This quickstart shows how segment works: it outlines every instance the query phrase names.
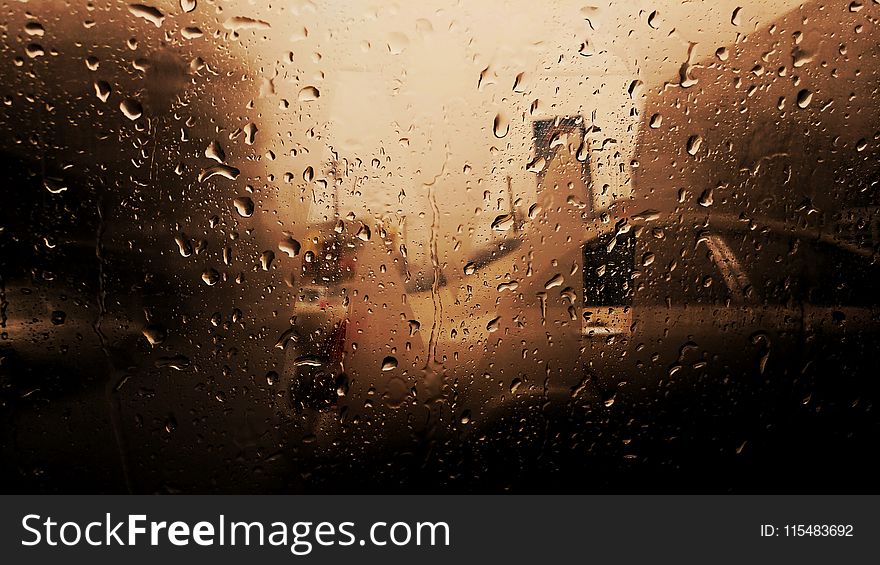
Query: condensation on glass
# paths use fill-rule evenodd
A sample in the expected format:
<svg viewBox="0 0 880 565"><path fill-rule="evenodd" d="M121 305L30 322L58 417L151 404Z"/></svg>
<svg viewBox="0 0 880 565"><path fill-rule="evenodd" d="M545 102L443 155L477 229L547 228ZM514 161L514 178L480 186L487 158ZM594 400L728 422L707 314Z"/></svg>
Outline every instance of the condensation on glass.
<svg viewBox="0 0 880 565"><path fill-rule="evenodd" d="M635 484L722 491L749 488L811 462L823 472L871 476L865 446L877 437L877 304L878 196L877 1L689 1L424 2L175 0L66 2L55 0L0 3L2 202L0 213L0 392L2 477L8 489L48 491L221 492L451 490L625 490Z"/></svg>

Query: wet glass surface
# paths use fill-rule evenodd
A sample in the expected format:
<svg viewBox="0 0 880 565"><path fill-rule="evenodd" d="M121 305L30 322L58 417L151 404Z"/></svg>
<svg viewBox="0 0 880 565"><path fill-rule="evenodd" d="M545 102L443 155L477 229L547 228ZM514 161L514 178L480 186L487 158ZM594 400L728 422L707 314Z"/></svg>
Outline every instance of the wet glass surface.
<svg viewBox="0 0 880 565"><path fill-rule="evenodd" d="M817 492L871 489L876 475L878 313L878 3L874 1L449 2L164 0L149 2L0 2L0 175L0 478L5 492L683 492Z"/></svg>

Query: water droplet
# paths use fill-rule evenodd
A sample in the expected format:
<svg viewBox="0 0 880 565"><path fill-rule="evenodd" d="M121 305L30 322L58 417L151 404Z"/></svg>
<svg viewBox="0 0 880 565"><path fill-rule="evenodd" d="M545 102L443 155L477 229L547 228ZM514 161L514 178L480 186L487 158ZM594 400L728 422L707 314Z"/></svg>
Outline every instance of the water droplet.
<svg viewBox="0 0 880 565"><path fill-rule="evenodd" d="M465 265L464 270L464 274L467 275L473 275L476 271L476 267L475 263L471 262L470 262Z"/></svg>
<svg viewBox="0 0 880 565"><path fill-rule="evenodd" d="M101 80L94 83L94 87L96 95L102 102L107 102L108 99L111 93L111 87L109 83L105 81Z"/></svg>
<svg viewBox="0 0 880 565"><path fill-rule="evenodd" d="M498 113L495 118L493 124L493 132L496 138L504 138L507 134L509 130L509 122L507 118L502 114Z"/></svg>
<svg viewBox="0 0 880 565"><path fill-rule="evenodd" d="M662 115L658 113L651 116L650 120L649 125L652 129L657 129L661 127L662 123Z"/></svg>
<svg viewBox="0 0 880 565"><path fill-rule="evenodd" d="M133 121L139 119L143 113L143 106L136 100L128 98L120 102L119 108L128 119Z"/></svg>
<svg viewBox="0 0 880 565"><path fill-rule="evenodd" d="M290 257L296 257L300 253L301 249L301 244L295 239L289 237L278 244L279 250L285 253Z"/></svg>
<svg viewBox="0 0 880 565"><path fill-rule="evenodd" d="M732 13L731 20L732 25L737 26L741 25L741 14L742 8L737 6Z"/></svg>
<svg viewBox="0 0 880 565"><path fill-rule="evenodd" d="M698 83L698 79L690 74L694 70L697 53L698 42L690 42L688 48L687 61L683 64L679 70L679 85L683 88L690 88L694 86Z"/></svg>
<svg viewBox="0 0 880 565"><path fill-rule="evenodd" d="M543 170L546 165L546 160L542 157L536 157L535 159L529 162L526 166L527 171L535 173L539 173Z"/></svg>
<svg viewBox="0 0 880 565"><path fill-rule="evenodd" d="M369 241L371 237L371 231L369 227L365 224L363 224L358 231L356 235L360 240L365 241Z"/></svg>
<svg viewBox="0 0 880 565"><path fill-rule="evenodd" d="M320 92L316 87L312 86L306 86L300 90L298 96L298 100L305 102L317 100L320 96Z"/></svg>
<svg viewBox="0 0 880 565"><path fill-rule="evenodd" d="M290 37L291 41L301 41L307 39L309 36L309 32L308 28L304 27L298 27L293 30Z"/></svg>
<svg viewBox="0 0 880 565"><path fill-rule="evenodd" d="M165 329L160 326L154 324L150 324L143 328L142 335L146 338L150 345L154 347L163 343L167 337L167 333Z"/></svg>
<svg viewBox="0 0 880 565"><path fill-rule="evenodd" d="M25 24L25 31L27 35L33 36L40 37L44 35L45 31L44 27L38 22L30 21Z"/></svg>
<svg viewBox="0 0 880 565"><path fill-rule="evenodd" d="M383 360L381 368L382 371L390 371L396 369L398 365L398 362L396 358L392 356L386 356Z"/></svg>
<svg viewBox="0 0 880 565"><path fill-rule="evenodd" d="M213 286L219 282L221 277L219 272L212 268L208 268L203 272L201 277L204 283L209 286Z"/></svg>
<svg viewBox="0 0 880 565"><path fill-rule="evenodd" d="M634 100L641 97L644 89L644 85L643 81L639 80L633 80L630 84L628 88L628 93L630 98Z"/></svg>
<svg viewBox="0 0 880 565"><path fill-rule="evenodd" d="M162 357L155 361L155 366L158 368L169 368L180 371L186 369L190 364L190 359L182 354L166 357Z"/></svg>
<svg viewBox="0 0 880 565"><path fill-rule="evenodd" d="M580 55L586 57L590 57L594 55L595 51L590 41L588 40L581 43L578 51Z"/></svg>
<svg viewBox="0 0 880 565"><path fill-rule="evenodd" d="M275 254L272 250L267 250L262 253L260 260L262 271L267 271L270 269L273 262L275 258Z"/></svg>
<svg viewBox="0 0 880 565"><path fill-rule="evenodd" d="M303 366L315 367L319 367L323 365L323 362L318 357L309 355L302 355L304 356L297 357L294 361L294 365L298 367Z"/></svg>
<svg viewBox="0 0 880 565"><path fill-rule="evenodd" d="M30 43L25 47L25 51L26 55L30 58L35 58L40 57L45 55L45 50L40 44L34 43Z"/></svg>
<svg viewBox="0 0 880 565"><path fill-rule="evenodd" d="M269 371L266 375L266 382L268 386L273 386L279 381L280 375L275 371Z"/></svg>
<svg viewBox="0 0 880 565"><path fill-rule="evenodd" d="M808 107L812 99L813 93L807 89L803 89L798 92L797 97L797 104L799 108L803 109Z"/></svg>
<svg viewBox="0 0 880 565"><path fill-rule="evenodd" d="M196 9L197 5L197 0L180 0L180 6L182 10L186 13L192 12Z"/></svg>
<svg viewBox="0 0 880 565"><path fill-rule="evenodd" d="M193 248L191 243L187 237L184 234L180 233L175 236L175 241L178 246L179 251L180 255L184 257L190 257L193 253Z"/></svg>
<svg viewBox="0 0 880 565"><path fill-rule="evenodd" d="M519 285L518 281L511 281L504 283L500 283L497 287L497 292L508 291L515 291Z"/></svg>
<svg viewBox="0 0 880 565"><path fill-rule="evenodd" d="M713 196L714 188L705 189L699 198L698 202L700 206L704 207L708 207L712 206L714 202Z"/></svg>
<svg viewBox="0 0 880 565"><path fill-rule="evenodd" d="M43 185L50 193L54 194L58 194L63 192L67 190L68 188L66 184L62 179L50 177L46 177L43 181Z"/></svg>
<svg viewBox="0 0 880 565"><path fill-rule="evenodd" d="M468 408L462 412L462 413L460 417L460 422L464 425L468 424L471 420L471 412Z"/></svg>
<svg viewBox="0 0 880 565"><path fill-rule="evenodd" d="M204 152L205 156L218 162L222 164L225 160L225 153L223 149L220 145L218 141L212 140Z"/></svg>
<svg viewBox="0 0 880 565"><path fill-rule="evenodd" d="M406 400L408 395L409 390L405 381L398 377L393 377L387 382L385 394L382 396L385 403L389 408L396 409L400 408Z"/></svg>
<svg viewBox="0 0 880 565"><path fill-rule="evenodd" d="M409 336L414 336L420 329L420 323L416 320L408 320L409 332Z"/></svg>
<svg viewBox="0 0 880 565"><path fill-rule="evenodd" d="M496 231L507 231L513 227L514 222L514 218L512 214L504 214L496 217L492 223L491 228Z"/></svg>
<svg viewBox="0 0 880 565"><path fill-rule="evenodd" d="M410 42L409 38L405 34L397 32L392 32L387 35L387 41L386 45L389 52L395 55L402 53L408 46Z"/></svg>
<svg viewBox="0 0 880 565"><path fill-rule="evenodd" d="M164 15L161 11L154 7L141 4L130 4L128 8L130 13L136 16L147 20L157 27L161 27L164 21Z"/></svg>
<svg viewBox="0 0 880 565"><path fill-rule="evenodd" d="M258 131L257 126L252 122L247 124L244 128L245 138L245 143L248 145L253 145L255 141L255 137Z"/></svg>
<svg viewBox="0 0 880 565"><path fill-rule="evenodd" d="M558 273L552 277L545 283L544 288L547 290L560 286L564 283L564 278L562 274Z"/></svg>
<svg viewBox="0 0 880 565"><path fill-rule="evenodd" d="M488 322L486 328L489 333L493 333L499 330L501 316L494 318Z"/></svg>
<svg viewBox="0 0 880 565"><path fill-rule="evenodd" d="M240 173L239 169L223 164L220 164L201 170L197 181L202 182L216 175L218 175L231 180L235 180Z"/></svg>
<svg viewBox="0 0 880 565"><path fill-rule="evenodd" d="M247 218L252 216L255 208L253 200L250 197L244 196L240 197L236 197L233 201L234 206L240 216Z"/></svg>
<svg viewBox="0 0 880 565"><path fill-rule="evenodd" d="M196 27L186 27L181 30L181 34L184 39L190 40L199 38L203 36L204 34L200 28Z"/></svg>
<svg viewBox="0 0 880 565"><path fill-rule="evenodd" d="M237 16L226 19L223 24L224 28L231 31L238 31L248 29L270 29L271 25L265 21L243 16Z"/></svg>
<svg viewBox="0 0 880 565"><path fill-rule="evenodd" d="M807 52L800 49L796 49L792 56L793 60L793 66L796 68L800 68L809 63L813 61L814 57L812 54Z"/></svg>
<svg viewBox="0 0 880 565"><path fill-rule="evenodd" d="M702 145L703 139L700 135L692 135L687 141L687 147L686 147L688 154L692 155L692 156L696 155Z"/></svg>

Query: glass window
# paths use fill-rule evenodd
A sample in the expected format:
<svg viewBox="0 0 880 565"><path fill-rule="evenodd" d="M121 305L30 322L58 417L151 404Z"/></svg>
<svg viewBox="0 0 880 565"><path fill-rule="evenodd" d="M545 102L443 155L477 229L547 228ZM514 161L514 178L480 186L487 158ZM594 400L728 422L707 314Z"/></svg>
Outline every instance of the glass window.
<svg viewBox="0 0 880 565"><path fill-rule="evenodd" d="M819 461L839 461L839 473L880 471L860 456L880 443L874 363L879 347L876 255L880 247L880 70L878 0L602 1L152 0L4 1L0 33L0 486L9 491L161 492L474 491L585 490L655 484L681 469L680 486L704 491L755 490L786 449L807 437L825 438L787 460L774 485L811 485L798 471ZM848 390L822 381L844 372Z"/></svg>

